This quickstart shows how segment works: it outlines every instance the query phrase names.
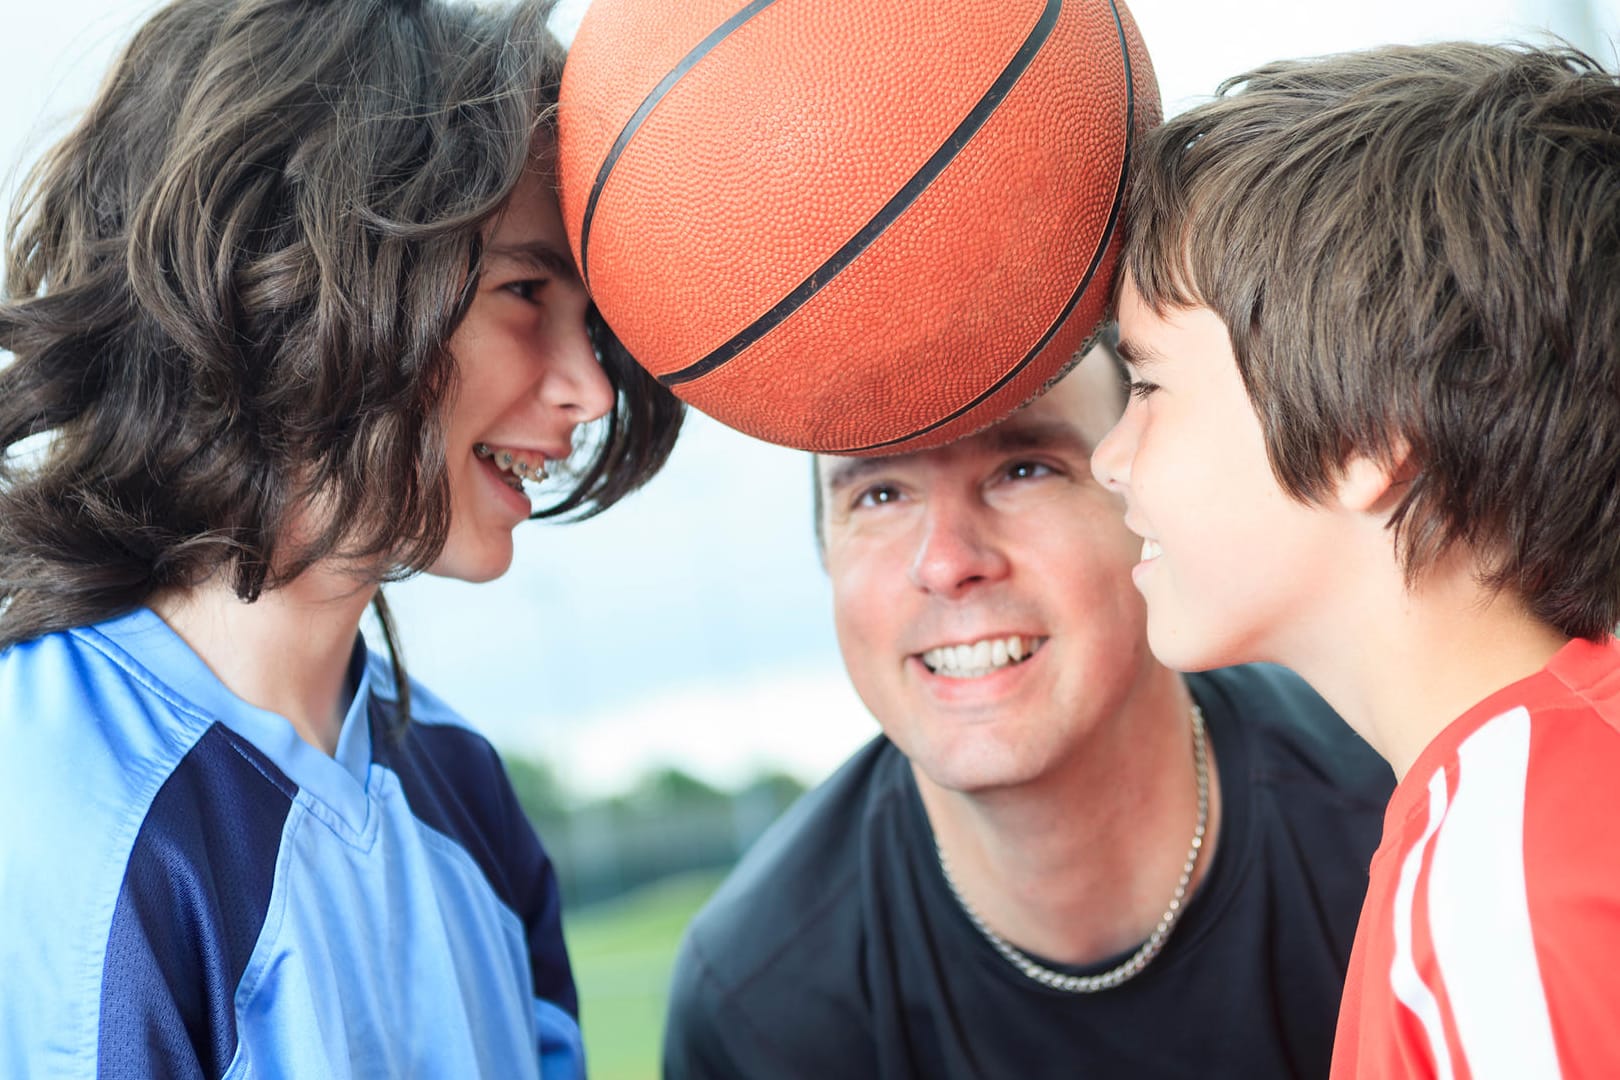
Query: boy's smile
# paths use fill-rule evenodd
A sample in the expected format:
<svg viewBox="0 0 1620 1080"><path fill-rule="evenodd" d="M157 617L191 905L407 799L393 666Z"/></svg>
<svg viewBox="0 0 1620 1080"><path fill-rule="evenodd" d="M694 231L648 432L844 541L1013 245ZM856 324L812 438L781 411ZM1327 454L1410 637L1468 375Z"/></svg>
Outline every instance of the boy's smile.
<svg viewBox="0 0 1620 1080"><path fill-rule="evenodd" d="M1131 577L1148 603L1148 636L1155 653L1170 666L1190 671L1245 661L1281 659L1275 642L1292 642L1288 628L1313 607L1302 594L1325 587L1333 575L1325 524L1331 510L1302 503L1281 490L1271 469L1260 425L1246 392L1225 324L1213 310L1200 307L1153 312L1126 276L1119 289L1120 352L1131 372L1130 400L1125 413L1091 458L1097 479L1127 499L1126 527L1144 539Z"/></svg>
<svg viewBox="0 0 1620 1080"><path fill-rule="evenodd" d="M1132 580L1140 589L1148 567L1162 556L1163 552L1162 546L1155 540L1144 537L1139 561L1132 569ZM1126 527L1130 527L1128 518Z"/></svg>
<svg viewBox="0 0 1620 1080"><path fill-rule="evenodd" d="M523 482L540 479L549 465L568 459L575 427L601 416L613 404L613 391L599 365L584 322L588 300L570 261L549 170L537 167L524 177L489 233L478 291L448 346L457 363L459 385L450 405L446 448L453 520L444 550L432 573L479 582L504 574L512 558L512 530L529 516L532 507Z"/></svg>

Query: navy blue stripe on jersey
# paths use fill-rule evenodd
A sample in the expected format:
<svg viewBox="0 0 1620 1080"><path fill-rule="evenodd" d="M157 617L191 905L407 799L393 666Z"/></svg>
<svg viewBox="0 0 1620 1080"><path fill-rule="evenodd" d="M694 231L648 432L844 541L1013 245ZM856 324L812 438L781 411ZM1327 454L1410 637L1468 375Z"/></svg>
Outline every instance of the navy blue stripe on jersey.
<svg viewBox="0 0 1620 1080"><path fill-rule="evenodd" d="M455 725L414 722L402 732L390 735L389 707L374 699L371 713L375 760L396 773L414 816L425 825L450 838L477 863L498 898L519 916L529 933L530 961L536 994L578 1018L577 996L560 928L560 895L553 867L520 806L495 749L480 735Z"/></svg>
<svg viewBox="0 0 1620 1080"><path fill-rule="evenodd" d="M162 1076L221 1077L237 1050L234 994L260 934L270 898L283 828L298 788L265 755L225 726L216 723L204 733L159 790L136 838L114 913L103 972L97 1075L105 1080Z"/></svg>

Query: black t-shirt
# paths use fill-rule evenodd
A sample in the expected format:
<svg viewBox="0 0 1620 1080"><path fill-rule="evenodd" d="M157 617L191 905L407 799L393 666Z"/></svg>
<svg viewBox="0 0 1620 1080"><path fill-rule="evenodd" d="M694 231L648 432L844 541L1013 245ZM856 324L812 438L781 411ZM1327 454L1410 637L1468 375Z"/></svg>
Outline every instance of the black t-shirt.
<svg viewBox="0 0 1620 1080"><path fill-rule="evenodd" d="M886 740L876 739L792 808L752 849L688 929L677 964L664 1047L665 1080L696 1078L891 1080L1213 1077L1326 1077L1341 987L1392 774L1380 758L1298 679L1280 668L1258 665L1188 677L1206 719L1221 783L1222 819L1213 864L1161 954L1137 977L1111 990L1078 996L1040 986L1016 970L979 935L951 896L935 859L932 835L908 761ZM1123 955L1090 968L1046 965L1076 975L1098 973L1125 959Z"/></svg>

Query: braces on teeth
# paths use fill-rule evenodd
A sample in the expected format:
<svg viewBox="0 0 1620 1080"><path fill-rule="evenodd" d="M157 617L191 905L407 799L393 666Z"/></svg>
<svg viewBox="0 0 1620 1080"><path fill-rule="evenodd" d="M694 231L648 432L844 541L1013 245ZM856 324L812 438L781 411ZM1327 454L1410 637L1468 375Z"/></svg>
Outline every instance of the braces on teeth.
<svg viewBox="0 0 1620 1080"><path fill-rule="evenodd" d="M484 443L476 443L473 448L475 455L481 459L494 461L499 468L513 474L521 481L533 481L537 483L546 479L548 474L544 460L538 468L533 468L526 462L518 459L509 451L504 450L497 452Z"/></svg>

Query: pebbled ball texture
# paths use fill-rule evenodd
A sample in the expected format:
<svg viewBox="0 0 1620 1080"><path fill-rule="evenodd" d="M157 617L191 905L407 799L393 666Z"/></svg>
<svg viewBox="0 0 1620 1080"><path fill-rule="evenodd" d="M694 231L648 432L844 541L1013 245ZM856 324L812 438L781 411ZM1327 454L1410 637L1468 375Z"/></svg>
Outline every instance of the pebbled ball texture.
<svg viewBox="0 0 1620 1080"><path fill-rule="evenodd" d="M1132 134L1160 121L1160 102L1149 57L1123 4L1097 0L593 0L569 51L558 121L558 174L565 225L594 301L633 356L688 402L730 426L774 443L826 453L889 453L938 445L1001 419L1063 373L1108 310L1118 243L1117 216Z"/></svg>

